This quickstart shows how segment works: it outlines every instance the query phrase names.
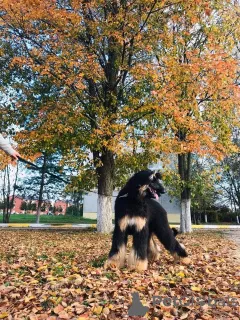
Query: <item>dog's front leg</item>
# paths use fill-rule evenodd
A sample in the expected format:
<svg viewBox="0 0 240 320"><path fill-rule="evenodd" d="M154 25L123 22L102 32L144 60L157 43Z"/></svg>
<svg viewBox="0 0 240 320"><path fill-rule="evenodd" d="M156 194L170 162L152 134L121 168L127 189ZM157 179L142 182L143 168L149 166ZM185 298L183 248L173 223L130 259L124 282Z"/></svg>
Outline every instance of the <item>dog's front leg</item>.
<svg viewBox="0 0 240 320"><path fill-rule="evenodd" d="M137 229L136 230L133 235L133 247L130 253L128 261L128 265L130 269L134 269L140 271L142 271L147 270L148 264L148 260L147 256L148 252L148 244L149 234L148 225L146 224L141 230Z"/></svg>
<svg viewBox="0 0 240 320"><path fill-rule="evenodd" d="M114 230L112 241L112 246L109 255L108 259L105 263L104 267L106 268L104 269L111 268L120 268L124 267L126 250L127 238L126 230L121 230L118 224L116 223Z"/></svg>

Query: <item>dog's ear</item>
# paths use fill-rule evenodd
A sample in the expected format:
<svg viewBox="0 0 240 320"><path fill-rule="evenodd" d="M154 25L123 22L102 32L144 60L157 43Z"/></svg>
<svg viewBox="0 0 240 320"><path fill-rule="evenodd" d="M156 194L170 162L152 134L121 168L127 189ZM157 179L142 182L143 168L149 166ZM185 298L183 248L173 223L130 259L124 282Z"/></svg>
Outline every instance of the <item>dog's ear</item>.
<svg viewBox="0 0 240 320"><path fill-rule="evenodd" d="M152 180L150 181L154 180L155 176L155 170L152 170L152 174L149 176L149 180Z"/></svg>

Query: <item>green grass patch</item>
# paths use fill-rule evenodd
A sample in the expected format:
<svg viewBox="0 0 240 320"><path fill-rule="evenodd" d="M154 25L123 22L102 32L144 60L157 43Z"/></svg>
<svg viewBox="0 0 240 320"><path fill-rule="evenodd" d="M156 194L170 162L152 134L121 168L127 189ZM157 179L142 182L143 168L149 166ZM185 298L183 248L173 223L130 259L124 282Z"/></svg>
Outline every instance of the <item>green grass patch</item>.
<svg viewBox="0 0 240 320"><path fill-rule="evenodd" d="M67 216L51 216L43 215L41 216L40 217L40 223L46 223L58 225L59 224L70 224L74 223L75 224L79 223L88 224L95 224L97 220L84 218L83 217ZM20 215L12 214L10 218L10 223L35 223L36 221L36 217L35 215L23 214L18 214ZM0 216L1 221L2 217Z"/></svg>
<svg viewBox="0 0 240 320"><path fill-rule="evenodd" d="M97 258L98 259L93 260L90 262L91 266L96 268L103 267L105 262L106 261L108 256L107 255L103 255Z"/></svg>

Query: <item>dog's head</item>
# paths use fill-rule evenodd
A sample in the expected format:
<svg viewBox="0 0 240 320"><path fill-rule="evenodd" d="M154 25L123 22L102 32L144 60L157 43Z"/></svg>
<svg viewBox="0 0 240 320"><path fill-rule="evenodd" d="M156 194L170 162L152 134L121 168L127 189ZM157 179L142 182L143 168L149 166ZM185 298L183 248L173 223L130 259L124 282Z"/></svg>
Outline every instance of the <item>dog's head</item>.
<svg viewBox="0 0 240 320"><path fill-rule="evenodd" d="M163 186L161 182L161 175L159 172L155 172L151 170L144 170L137 173L129 180L128 185L128 189L132 191L137 189L138 192L140 196L144 198L145 197L158 199L161 194L165 193L164 187Z"/></svg>

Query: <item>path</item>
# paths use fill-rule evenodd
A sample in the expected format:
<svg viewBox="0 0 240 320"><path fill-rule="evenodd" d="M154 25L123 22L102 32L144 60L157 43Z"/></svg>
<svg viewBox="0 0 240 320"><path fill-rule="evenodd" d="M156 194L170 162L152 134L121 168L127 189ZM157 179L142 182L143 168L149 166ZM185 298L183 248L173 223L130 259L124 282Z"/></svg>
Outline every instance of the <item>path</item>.
<svg viewBox="0 0 240 320"><path fill-rule="evenodd" d="M237 244L237 248L234 252L234 256L240 261L240 230L236 229L237 230L228 230L224 231L224 233L227 237L228 238L233 241Z"/></svg>

